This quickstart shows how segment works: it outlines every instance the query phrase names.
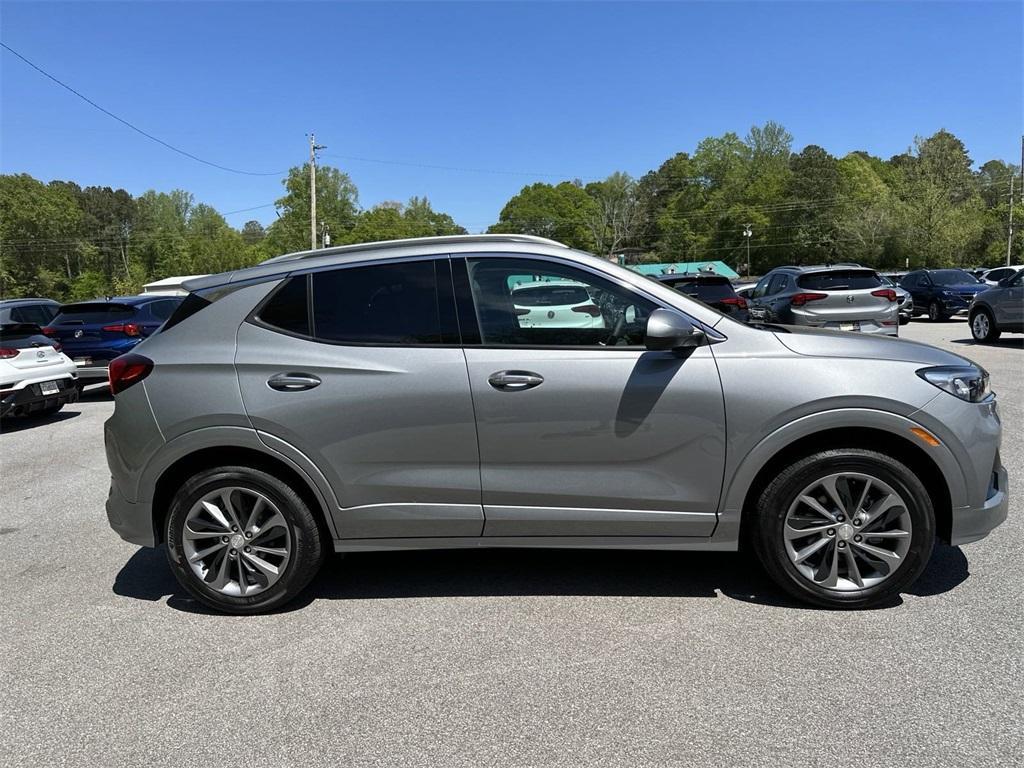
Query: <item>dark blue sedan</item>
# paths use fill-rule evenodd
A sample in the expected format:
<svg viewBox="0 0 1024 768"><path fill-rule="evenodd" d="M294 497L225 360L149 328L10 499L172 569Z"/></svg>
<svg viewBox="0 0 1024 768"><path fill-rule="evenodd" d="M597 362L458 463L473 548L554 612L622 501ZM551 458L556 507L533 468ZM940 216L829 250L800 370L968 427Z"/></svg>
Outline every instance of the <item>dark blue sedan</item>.
<svg viewBox="0 0 1024 768"><path fill-rule="evenodd" d="M963 269L943 269L929 270L925 269L908 273L900 282L900 287L912 295L913 303L913 316L926 313L931 321L943 321L956 314L967 313L972 301L977 293L985 290L990 287Z"/></svg>
<svg viewBox="0 0 1024 768"><path fill-rule="evenodd" d="M158 329L182 301L182 297L142 295L66 304L43 332L60 342L66 355L74 360L78 369L78 378L80 386L107 381L109 361L129 351L145 338Z"/></svg>

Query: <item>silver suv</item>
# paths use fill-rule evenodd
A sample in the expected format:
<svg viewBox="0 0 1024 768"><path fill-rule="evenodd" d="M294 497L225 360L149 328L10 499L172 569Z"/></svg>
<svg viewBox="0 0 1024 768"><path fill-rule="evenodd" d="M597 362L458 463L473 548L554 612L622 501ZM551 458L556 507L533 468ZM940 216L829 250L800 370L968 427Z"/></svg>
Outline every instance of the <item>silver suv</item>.
<svg viewBox="0 0 1024 768"><path fill-rule="evenodd" d="M778 267L762 277L750 295L750 322L791 324L873 334L898 335L899 320L898 309L900 298L894 287L884 284L875 271L852 264L828 266L792 266Z"/></svg>
<svg viewBox="0 0 1024 768"><path fill-rule="evenodd" d="M988 343L996 341L1003 332L1024 333L1024 268L1006 276L995 286L977 294L970 306L969 321L973 336L976 341Z"/></svg>
<svg viewBox="0 0 1024 768"><path fill-rule="evenodd" d="M107 508L110 524L124 539L147 547L165 543L172 571L194 597L219 610L243 614L272 609L295 597L313 577L328 552L467 547L589 547L725 551L749 545L785 591L818 605L856 607L891 598L924 570L936 538L960 545L986 536L1007 514L1007 476L999 460L1000 422L986 372L962 357L919 343L809 329L767 329L740 324L668 287L601 259L540 238L504 235L439 238L350 246L280 257L260 266L188 282L190 294L163 328L109 366L116 408L104 431L112 482ZM602 321L582 324L568 315L528 323L513 298L516 286L547 282L579 286L590 298L572 307Z"/></svg>

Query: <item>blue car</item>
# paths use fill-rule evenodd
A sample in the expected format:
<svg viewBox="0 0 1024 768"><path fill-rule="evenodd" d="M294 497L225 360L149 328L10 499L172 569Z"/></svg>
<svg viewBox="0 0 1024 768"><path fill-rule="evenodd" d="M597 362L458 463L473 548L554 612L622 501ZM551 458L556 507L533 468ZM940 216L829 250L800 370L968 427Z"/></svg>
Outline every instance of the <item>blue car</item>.
<svg viewBox="0 0 1024 768"><path fill-rule="evenodd" d="M107 381L109 361L128 352L162 325L182 301L182 297L160 296L133 296L66 304L44 331L46 335L60 342L66 355L73 359L78 369L79 387Z"/></svg>
<svg viewBox="0 0 1024 768"><path fill-rule="evenodd" d="M913 316L926 313L930 320L934 322L946 320L956 314L966 314L976 294L986 290L989 286L963 269L928 269L909 272L900 282L900 287L909 293L913 300Z"/></svg>

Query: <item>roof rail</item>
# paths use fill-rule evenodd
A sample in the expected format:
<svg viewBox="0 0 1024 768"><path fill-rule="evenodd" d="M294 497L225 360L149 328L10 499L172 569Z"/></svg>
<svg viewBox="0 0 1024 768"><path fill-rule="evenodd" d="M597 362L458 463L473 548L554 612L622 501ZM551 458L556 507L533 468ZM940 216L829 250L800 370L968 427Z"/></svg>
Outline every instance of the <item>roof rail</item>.
<svg viewBox="0 0 1024 768"><path fill-rule="evenodd" d="M444 245L470 243L484 243L505 242L530 243L569 248L569 246L554 240L533 235L517 234L477 234L473 235L455 235L422 237L370 242L324 248L286 254L263 261L261 265L324 256L328 256L368 250L383 250L422 245Z"/></svg>

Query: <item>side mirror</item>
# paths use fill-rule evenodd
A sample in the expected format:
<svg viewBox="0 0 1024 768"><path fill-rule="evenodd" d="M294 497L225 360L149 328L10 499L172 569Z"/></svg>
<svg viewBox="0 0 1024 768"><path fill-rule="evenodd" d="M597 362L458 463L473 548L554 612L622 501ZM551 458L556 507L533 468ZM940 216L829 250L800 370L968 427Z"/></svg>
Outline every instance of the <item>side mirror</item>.
<svg viewBox="0 0 1024 768"><path fill-rule="evenodd" d="M706 339L705 333L690 322L686 317L679 313L668 309L660 308L653 311L648 319L646 328L645 343L648 350L655 351L673 350L697 347L704 343Z"/></svg>

